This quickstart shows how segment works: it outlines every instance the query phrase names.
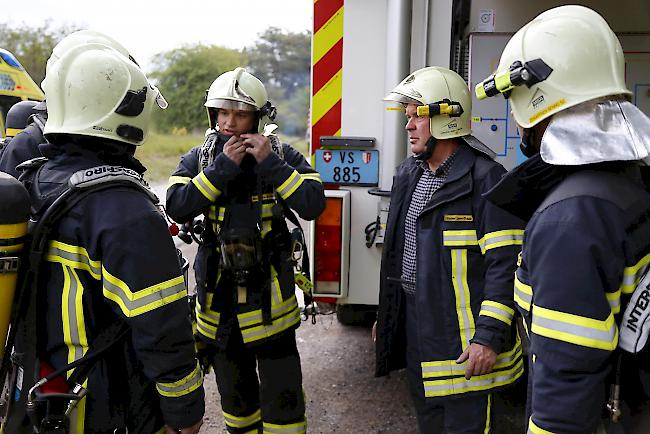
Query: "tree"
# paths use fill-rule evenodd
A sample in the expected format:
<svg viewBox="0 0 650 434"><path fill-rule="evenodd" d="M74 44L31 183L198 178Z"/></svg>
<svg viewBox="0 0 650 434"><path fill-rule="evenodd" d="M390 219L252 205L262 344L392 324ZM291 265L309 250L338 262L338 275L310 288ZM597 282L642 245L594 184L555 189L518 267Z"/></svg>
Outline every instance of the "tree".
<svg viewBox="0 0 650 434"><path fill-rule="evenodd" d="M55 28L51 27L50 23L47 22L41 26L33 27L24 24L13 27L7 24L0 24L0 35L1 47L9 51L16 56L18 60L36 83L40 85L45 75L45 68L47 60L51 54L54 47L60 40L68 34L78 29L73 27L65 26Z"/></svg>
<svg viewBox="0 0 650 434"><path fill-rule="evenodd" d="M207 119L204 104L206 91L217 76L241 65L244 61L244 57L240 51L213 45L196 44L161 53L154 57L154 71L148 76L156 81L161 91L169 103L169 107L166 111L156 113L156 123L159 129L166 132L173 128L202 129L207 128Z"/></svg>
<svg viewBox="0 0 650 434"><path fill-rule="evenodd" d="M244 50L248 57L252 73L265 83L267 87L281 88L287 98L291 98L295 91L310 84L311 34L306 31L301 33L285 32L273 26L262 32L254 46Z"/></svg>

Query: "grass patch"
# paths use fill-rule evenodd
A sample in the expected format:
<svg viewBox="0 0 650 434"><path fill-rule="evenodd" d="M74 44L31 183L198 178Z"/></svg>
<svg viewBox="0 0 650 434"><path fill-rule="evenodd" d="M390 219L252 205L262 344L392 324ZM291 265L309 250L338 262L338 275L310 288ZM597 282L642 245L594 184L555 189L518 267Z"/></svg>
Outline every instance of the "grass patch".
<svg viewBox="0 0 650 434"><path fill-rule="evenodd" d="M149 182L154 183L164 183L175 169L183 155L193 147L202 145L205 136L201 134L195 134L179 135L154 133L150 133L146 143L137 149L136 156L147 168L146 177ZM308 151L308 145L305 138L284 136L280 135L282 141L291 145L304 155L307 159Z"/></svg>

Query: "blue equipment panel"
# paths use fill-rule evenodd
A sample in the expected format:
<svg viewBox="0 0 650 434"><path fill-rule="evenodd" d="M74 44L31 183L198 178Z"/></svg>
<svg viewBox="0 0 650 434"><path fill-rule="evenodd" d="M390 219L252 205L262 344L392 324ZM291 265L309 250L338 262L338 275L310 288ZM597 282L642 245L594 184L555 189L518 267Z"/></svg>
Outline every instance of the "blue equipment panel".
<svg viewBox="0 0 650 434"><path fill-rule="evenodd" d="M317 149L315 156L315 169L320 173L323 183L343 185L372 186L378 185L379 169L379 150L373 150L326 149Z"/></svg>

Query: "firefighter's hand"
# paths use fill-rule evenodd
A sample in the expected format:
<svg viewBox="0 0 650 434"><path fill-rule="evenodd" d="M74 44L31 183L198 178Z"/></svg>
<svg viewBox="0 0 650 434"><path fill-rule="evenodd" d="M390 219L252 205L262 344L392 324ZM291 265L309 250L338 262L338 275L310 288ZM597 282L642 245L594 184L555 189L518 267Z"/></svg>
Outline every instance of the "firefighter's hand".
<svg viewBox="0 0 650 434"><path fill-rule="evenodd" d="M468 361L465 373L465 378L469 380L474 375L483 375L491 372L495 364L497 356L496 352L488 346L484 346L476 343L471 343L455 362L458 364Z"/></svg>
<svg viewBox="0 0 650 434"><path fill-rule="evenodd" d="M232 136L224 145L223 149L223 153L230 159L239 166L243 158L246 154L246 145L244 145L243 140L236 136Z"/></svg>
<svg viewBox="0 0 650 434"><path fill-rule="evenodd" d="M243 143L246 147L246 152L254 156L257 162L260 163L264 160L270 155L272 151L270 141L268 137L258 134L242 134L241 137L243 139Z"/></svg>
<svg viewBox="0 0 650 434"><path fill-rule="evenodd" d="M194 425L190 427L179 429L170 427L166 425L165 427L166 431L167 434L198 434L201 426L203 422L202 418L199 422Z"/></svg>

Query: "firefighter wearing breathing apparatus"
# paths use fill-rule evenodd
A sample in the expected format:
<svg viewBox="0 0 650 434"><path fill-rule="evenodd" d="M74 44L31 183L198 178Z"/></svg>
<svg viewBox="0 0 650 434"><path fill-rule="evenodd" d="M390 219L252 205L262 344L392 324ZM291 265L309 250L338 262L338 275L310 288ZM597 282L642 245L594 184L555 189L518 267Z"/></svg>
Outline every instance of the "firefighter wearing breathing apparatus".
<svg viewBox="0 0 650 434"><path fill-rule="evenodd" d="M516 305L523 316L531 343L528 433L595 433L606 406L613 422L631 413L635 418L622 421L624 433L640 420L648 395L648 350L637 353L639 338L629 339L630 329L648 328L635 321L648 304L642 298L626 322L629 299L648 289L636 287L646 270L650 254L650 199L643 181L650 154L650 119L629 102L631 93L626 87L624 76L625 63L620 43L606 21L597 13L583 6L563 6L543 12L517 32L505 47L496 73L476 86L478 99L502 94L508 99L522 138L522 150L529 159L511 171L488 195L490 201L528 220L514 288ZM637 425L634 432L649 432L647 425Z"/></svg>
<svg viewBox="0 0 650 434"><path fill-rule="evenodd" d="M384 100L400 103L405 110L407 121L406 127L413 156L406 159L397 169L393 184L382 260L378 317L376 327L376 376L405 367L421 433L486 433L493 429L491 418L491 392L518 379L523 373L521 346L513 320L514 306L512 295L513 274L523 234L522 222L482 199L482 195L500 179L505 169L491 158L495 155L470 133L471 99L467 85L457 73L441 67L428 67L414 72L404 79Z"/></svg>
<svg viewBox="0 0 650 434"><path fill-rule="evenodd" d="M255 77L241 68L221 74L210 86L205 101L210 126L203 145L194 148L185 155L171 177L167 197L167 211L175 221L186 222L203 213L205 227L201 235L202 241L194 264L197 286L196 310L198 337L208 347L207 352L215 371L227 430L232 433L259 432L298 433L306 431L305 408L299 355L296 346L294 329L300 324L300 314L295 294L291 239L285 221L295 211L305 220L315 219L324 209L324 194L320 176L294 148L281 142L271 133L275 126L265 124L275 117L275 109L269 101L264 85Z"/></svg>
<svg viewBox="0 0 650 434"><path fill-rule="evenodd" d="M19 374L12 376L12 405L4 425L5 432L76 433L198 433L205 407L201 370L196 358L186 298L187 292L175 248L164 217L155 205L157 200L141 177L145 169L134 157L134 150L145 141L153 105L166 108L166 101L137 65L118 50L101 43L79 43L58 54L56 61L49 64L42 86L47 97L49 116L43 132L49 143L39 148L48 161L32 160L22 165L21 179L30 194L34 226L27 276L34 276L17 319L13 361Z"/></svg>

